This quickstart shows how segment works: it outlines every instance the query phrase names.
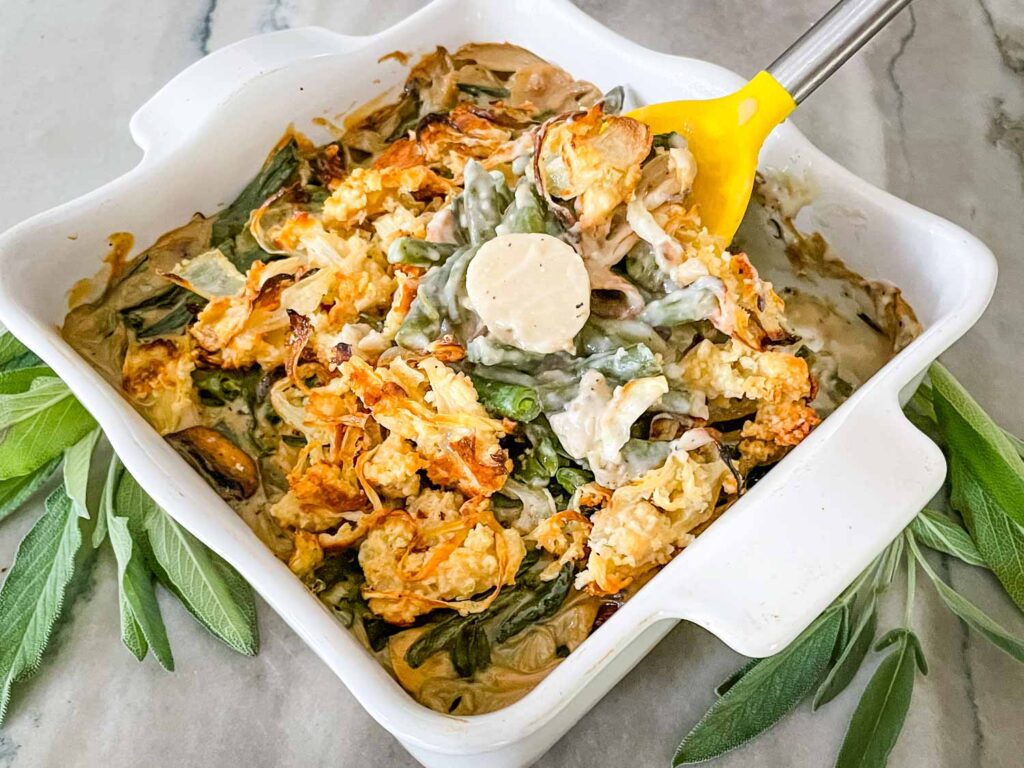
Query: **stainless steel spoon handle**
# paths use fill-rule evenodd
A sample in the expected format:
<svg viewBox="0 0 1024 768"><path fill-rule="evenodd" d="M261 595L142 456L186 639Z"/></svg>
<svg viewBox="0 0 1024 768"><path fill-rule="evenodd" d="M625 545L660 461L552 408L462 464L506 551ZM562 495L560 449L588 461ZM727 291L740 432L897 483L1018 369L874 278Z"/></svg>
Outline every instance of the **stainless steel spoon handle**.
<svg viewBox="0 0 1024 768"><path fill-rule="evenodd" d="M798 104L812 92L855 53L912 0L841 0L837 4L769 66L767 71L788 91Z"/></svg>

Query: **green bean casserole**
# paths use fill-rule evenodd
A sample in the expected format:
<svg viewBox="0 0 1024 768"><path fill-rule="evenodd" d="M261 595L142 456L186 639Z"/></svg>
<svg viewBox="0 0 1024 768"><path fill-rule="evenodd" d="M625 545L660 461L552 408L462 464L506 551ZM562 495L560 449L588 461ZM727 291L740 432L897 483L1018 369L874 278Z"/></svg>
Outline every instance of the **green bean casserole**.
<svg viewBox="0 0 1024 768"><path fill-rule="evenodd" d="M471 43L452 53L440 48L415 65L397 99L359 112L323 147L290 130L237 200L213 217L198 215L129 261L123 236L99 280L76 287L63 334L207 480L418 701L442 712L473 714L504 707L529 690L793 447L916 332L913 314L894 289L867 282L842 267L820 238L794 228L784 182L761 179L754 212L734 245L709 235L686 196L699 169L684 140L619 115L624 91L602 92L520 47ZM818 286L839 285L836 299L763 276L740 247L752 227L789 270Z"/></svg>

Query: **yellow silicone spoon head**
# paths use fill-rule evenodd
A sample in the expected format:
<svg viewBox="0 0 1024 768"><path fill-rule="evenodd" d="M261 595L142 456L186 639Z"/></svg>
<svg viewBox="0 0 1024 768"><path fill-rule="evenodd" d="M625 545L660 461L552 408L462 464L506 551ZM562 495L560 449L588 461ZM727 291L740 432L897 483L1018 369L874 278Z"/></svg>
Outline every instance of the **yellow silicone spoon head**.
<svg viewBox="0 0 1024 768"><path fill-rule="evenodd" d="M732 240L747 209L755 177L760 149L767 135L797 106L792 97L769 73L762 71L737 92L717 99L667 102L639 108L626 115L648 125L655 134L674 131L685 138L696 162L697 174L686 202L696 205L703 225L727 244Z"/></svg>

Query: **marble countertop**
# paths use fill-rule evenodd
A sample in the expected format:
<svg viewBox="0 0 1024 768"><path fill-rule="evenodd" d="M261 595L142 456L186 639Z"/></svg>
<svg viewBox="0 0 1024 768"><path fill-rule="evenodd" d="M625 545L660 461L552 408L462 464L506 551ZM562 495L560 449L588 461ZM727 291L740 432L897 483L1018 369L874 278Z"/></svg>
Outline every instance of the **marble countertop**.
<svg viewBox="0 0 1024 768"><path fill-rule="evenodd" d="M1001 278L993 304L979 324L943 359L1005 427L1024 434L1024 414L1017 397L1024 372L1020 338L1024 309L1018 297L1024 274L1024 0L921 0L801 107L794 120L818 146L871 182L962 225L988 243L1000 260ZM257 659L240 658L204 634L176 602L162 605L179 671L165 674L151 658L140 665L120 646L113 561L101 557L36 680L18 687L10 716L0 736L0 768L61 765L412 766L416 764L267 606L260 611L262 650ZM205 53L254 33L314 23L350 33L369 33L390 25L423 4L414 0L177 0L48 0L6 0L0 34L0 189L0 230L36 212L79 195L129 169L141 156L126 131L130 114L165 81ZM889 764L895 768L1016 768L1024 751L1020 709L1024 667L972 634L941 605L929 587L921 586L915 617L933 671L918 683L907 726ZM701 628L681 624L537 764L541 766L667 766L676 743L712 701L712 688L738 665L738 657ZM720 0L710 3L664 0L577 0L587 12L646 47L710 60L744 73L754 73L831 4L831 0ZM817 714L803 706L766 736L712 765L726 767L830 766L873 660L845 694ZM1004 624L1022 634L1024 621L984 573L953 565L949 578ZM33 516L23 511L0 529L0 569L8 565Z"/></svg>

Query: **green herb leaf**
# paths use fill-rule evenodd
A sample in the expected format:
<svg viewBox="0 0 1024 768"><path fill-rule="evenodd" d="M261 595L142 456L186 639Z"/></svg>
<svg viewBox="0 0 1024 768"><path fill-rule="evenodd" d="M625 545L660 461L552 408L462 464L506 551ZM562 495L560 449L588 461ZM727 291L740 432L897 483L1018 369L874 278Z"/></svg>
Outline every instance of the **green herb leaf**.
<svg viewBox="0 0 1024 768"><path fill-rule="evenodd" d="M42 361L10 333L4 331L0 336L0 370L7 371L25 367L37 365Z"/></svg>
<svg viewBox="0 0 1024 768"><path fill-rule="evenodd" d="M31 387L33 381L41 377L53 378L53 372L47 366L32 366L16 369L0 371L0 394L5 395L24 393Z"/></svg>
<svg viewBox="0 0 1024 768"><path fill-rule="evenodd" d="M0 445L0 480L30 474L61 454L64 449L76 443L97 425L95 421L75 398L67 397L54 406L12 426L6 433Z"/></svg>
<svg viewBox="0 0 1024 768"><path fill-rule="evenodd" d="M14 562L0 591L0 723L4 719L13 684L28 678L37 670L52 633L52 629L62 610L67 586L73 576L76 556L82 541L81 521L63 487L58 487L47 499L45 512L21 542Z"/></svg>
<svg viewBox="0 0 1024 768"><path fill-rule="evenodd" d="M106 538L107 530L107 520L114 512L113 505L118 483L123 470L123 466L115 453L111 458L100 500L100 510L96 517L96 524L93 530L91 542L94 549L98 548Z"/></svg>
<svg viewBox="0 0 1024 768"><path fill-rule="evenodd" d="M118 565L120 611L122 626L122 641L140 661L144 658L146 646L151 647L159 663L168 671L173 671L175 665L153 585L153 576L146 564L141 553L134 548L126 517L117 516L112 506L107 505L105 510L107 519L107 530Z"/></svg>
<svg viewBox="0 0 1024 768"><path fill-rule="evenodd" d="M119 599L119 606L120 619L122 628L122 640L124 644L137 660L143 661L148 653L149 647L141 628L135 620L129 605L124 599Z"/></svg>
<svg viewBox="0 0 1024 768"><path fill-rule="evenodd" d="M974 629L979 632L995 645L1019 661L1024 662L1024 641L1015 637L965 597L957 592L939 577L912 541L911 545L917 560L930 578L938 593L949 609Z"/></svg>
<svg viewBox="0 0 1024 768"><path fill-rule="evenodd" d="M133 520L145 533L151 568L162 583L174 592L195 618L213 634L235 650L246 655L256 655L259 645L254 598L250 586L229 566L171 518L144 492L131 475L125 472L119 484L114 503L116 516L128 518L128 526L137 544L142 537L133 530Z"/></svg>
<svg viewBox="0 0 1024 768"><path fill-rule="evenodd" d="M71 394L66 385L56 376L41 376L32 381L28 390L15 394L0 394L0 429L5 429L25 420L56 404Z"/></svg>
<svg viewBox="0 0 1024 768"><path fill-rule="evenodd" d="M884 768L890 753L902 729L912 696L916 667L920 662L920 654L915 635L908 630L897 630L883 638L896 644L896 650L882 661L868 685L852 718L837 760L836 768Z"/></svg>
<svg viewBox="0 0 1024 768"><path fill-rule="evenodd" d="M715 702L701 720L680 744L673 760L674 767L712 759L740 746L765 731L793 709L820 681L832 658L842 619L840 606L831 606L792 643L777 655L760 661Z"/></svg>
<svg viewBox="0 0 1024 768"><path fill-rule="evenodd" d="M944 367L937 363L930 370L933 387L933 402L940 427L953 457L958 458L971 472L983 487L997 509L1020 525L1024 525L1024 461L1003 432L960 385Z"/></svg>
<svg viewBox="0 0 1024 768"><path fill-rule="evenodd" d="M812 701L812 709L816 710L836 697L848 686L860 668L874 640L877 629L877 606L873 596L861 613L858 621L834 665L818 689Z"/></svg>
<svg viewBox="0 0 1024 768"><path fill-rule="evenodd" d="M926 508L911 522L911 530L918 541L935 550L957 558L968 564L983 567L987 565L967 531L956 522L943 514Z"/></svg>
<svg viewBox="0 0 1024 768"><path fill-rule="evenodd" d="M714 689L715 696L722 697L729 690L745 675L759 663L761 659L754 658L749 660L741 667L734 672Z"/></svg>
<svg viewBox="0 0 1024 768"><path fill-rule="evenodd" d="M64 451L63 475L65 489L79 517L90 519L91 515L88 506L88 486L92 456L97 442L101 434L101 430L97 428L73 445Z"/></svg>
<svg viewBox="0 0 1024 768"><path fill-rule="evenodd" d="M0 481L0 521L22 506L52 475L60 463L60 459L58 458L41 467L32 473Z"/></svg>
<svg viewBox="0 0 1024 768"><path fill-rule="evenodd" d="M933 577L933 581L940 596L949 608L975 630L981 633L991 642L1019 661L1024 662L1024 642L1010 634L1007 630L985 614L976 606L937 577Z"/></svg>
<svg viewBox="0 0 1024 768"><path fill-rule="evenodd" d="M985 486L977 478L969 467L954 455L950 462L950 472L952 483L951 505L962 515L969 531L987 565L995 574L1008 594L1020 608L1024 611L1024 528L1004 514Z"/></svg>

